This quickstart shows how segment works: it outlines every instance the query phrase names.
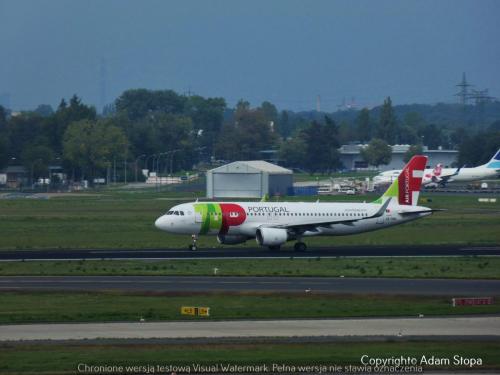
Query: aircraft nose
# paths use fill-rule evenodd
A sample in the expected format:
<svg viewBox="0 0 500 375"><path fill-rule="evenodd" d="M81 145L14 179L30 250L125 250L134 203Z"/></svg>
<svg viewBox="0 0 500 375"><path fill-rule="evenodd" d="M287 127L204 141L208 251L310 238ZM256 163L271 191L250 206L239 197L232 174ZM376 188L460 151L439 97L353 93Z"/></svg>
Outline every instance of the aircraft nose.
<svg viewBox="0 0 500 375"><path fill-rule="evenodd" d="M167 218L164 217L166 216L160 216L155 222L155 227L161 230L166 230L167 226Z"/></svg>

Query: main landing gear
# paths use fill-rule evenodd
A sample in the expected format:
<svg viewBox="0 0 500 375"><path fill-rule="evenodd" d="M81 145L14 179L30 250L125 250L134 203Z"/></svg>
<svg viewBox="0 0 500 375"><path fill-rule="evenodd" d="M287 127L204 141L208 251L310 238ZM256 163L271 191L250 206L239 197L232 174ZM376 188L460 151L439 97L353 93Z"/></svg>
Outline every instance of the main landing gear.
<svg viewBox="0 0 500 375"><path fill-rule="evenodd" d="M307 245L303 242L299 242L301 241L294 243L294 251L299 252L305 252L307 249Z"/></svg>
<svg viewBox="0 0 500 375"><path fill-rule="evenodd" d="M197 250L197 246L196 241L197 243L197 238L195 234L194 234L191 236L192 240L192 244L189 245L189 250L193 251Z"/></svg>
<svg viewBox="0 0 500 375"><path fill-rule="evenodd" d="M279 245L275 245L271 246L268 246L268 249L271 251L276 251L280 250L281 246Z"/></svg>

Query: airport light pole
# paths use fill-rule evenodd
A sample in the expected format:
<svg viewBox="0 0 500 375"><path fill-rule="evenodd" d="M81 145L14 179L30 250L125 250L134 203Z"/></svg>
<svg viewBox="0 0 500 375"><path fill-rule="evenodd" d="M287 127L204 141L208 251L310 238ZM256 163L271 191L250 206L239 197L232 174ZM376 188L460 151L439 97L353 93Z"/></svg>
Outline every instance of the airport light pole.
<svg viewBox="0 0 500 375"><path fill-rule="evenodd" d="M127 181L127 160L125 157L124 162L124 182L126 185Z"/></svg>
<svg viewBox="0 0 500 375"><path fill-rule="evenodd" d="M160 154L160 159L161 157L162 156L166 156L170 153L169 152L165 152ZM160 179L160 181L160 192L161 190L161 186L162 184ZM162 170L161 169L161 167L160 169L158 165L158 171ZM166 164L165 166L165 171L166 169Z"/></svg>
<svg viewBox="0 0 500 375"><path fill-rule="evenodd" d="M42 162L44 161L40 158L36 159L37 160L32 161L31 166L31 174L30 179L31 189L34 189L34 166L38 161Z"/></svg>
<svg viewBox="0 0 500 375"><path fill-rule="evenodd" d="M138 170L137 166L138 162L142 157L146 157L146 154L143 154L139 156L135 159L134 165L135 163L135 181L137 184L138 180Z"/></svg>
<svg viewBox="0 0 500 375"><path fill-rule="evenodd" d="M148 156L147 157L145 163L146 168L148 168L148 177L149 175L151 170L149 170L148 163L150 158L153 158L153 162L152 171L154 168L154 157L158 154L152 154Z"/></svg>
<svg viewBox="0 0 500 375"><path fill-rule="evenodd" d="M159 190L158 186L159 170L159 163L162 155L166 154L164 153L158 153L156 156L156 170L155 168L156 177L155 186L157 191ZM153 167L154 169L154 164L155 158L153 158ZM160 188L161 186L161 179L160 181Z"/></svg>
<svg viewBox="0 0 500 375"><path fill-rule="evenodd" d="M173 170L173 159L175 152L181 151L180 149L176 149L171 151L170 152L168 152L172 154L170 160L170 176L172 176Z"/></svg>

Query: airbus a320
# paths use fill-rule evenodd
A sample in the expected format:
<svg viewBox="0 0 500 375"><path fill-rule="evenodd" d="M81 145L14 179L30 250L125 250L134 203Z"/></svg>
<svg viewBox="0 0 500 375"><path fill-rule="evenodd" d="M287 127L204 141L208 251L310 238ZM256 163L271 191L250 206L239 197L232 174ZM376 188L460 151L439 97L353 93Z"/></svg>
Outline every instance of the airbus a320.
<svg viewBox="0 0 500 375"><path fill-rule="evenodd" d="M314 236L334 236L355 234L382 229L405 223L430 215L435 210L417 205L427 157L419 155L413 157L381 197L370 203L360 203L344 202L340 203L300 202L194 202L177 205L156 220L155 224L157 228L170 233L191 235L194 239L201 235L216 235L219 243L231 245L243 243L254 238L260 246L265 246L272 250L277 250L288 241L296 241L294 247L295 251L306 251L306 245L303 241L304 238ZM196 250L196 241L189 248Z"/></svg>

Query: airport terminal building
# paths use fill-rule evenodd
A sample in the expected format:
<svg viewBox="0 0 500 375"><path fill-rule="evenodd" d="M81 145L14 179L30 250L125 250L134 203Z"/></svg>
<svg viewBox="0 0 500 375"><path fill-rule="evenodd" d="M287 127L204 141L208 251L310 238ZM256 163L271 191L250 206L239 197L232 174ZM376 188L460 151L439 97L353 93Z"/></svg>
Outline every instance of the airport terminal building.
<svg viewBox="0 0 500 375"><path fill-rule="evenodd" d="M268 196L279 195L286 195L289 188L293 186L293 171L262 160L254 160L252 161L238 161L207 171L207 180L206 184L207 198L260 198L267 194Z"/></svg>
<svg viewBox="0 0 500 375"><path fill-rule="evenodd" d="M339 149L341 157L341 161L346 169L352 170L361 169L366 169L369 167L363 159L361 155L361 149L368 145L362 144L353 144L351 145L342 145ZM456 162L458 155L458 151L441 149L432 150L424 146L423 149L423 154L428 156L428 163L427 168L434 168L437 163L442 163L444 167L452 167L452 164ZM380 165L378 170L383 171L397 169L402 169L406 163L403 160L404 156L410 145L392 145L392 157L390 163L387 165Z"/></svg>

